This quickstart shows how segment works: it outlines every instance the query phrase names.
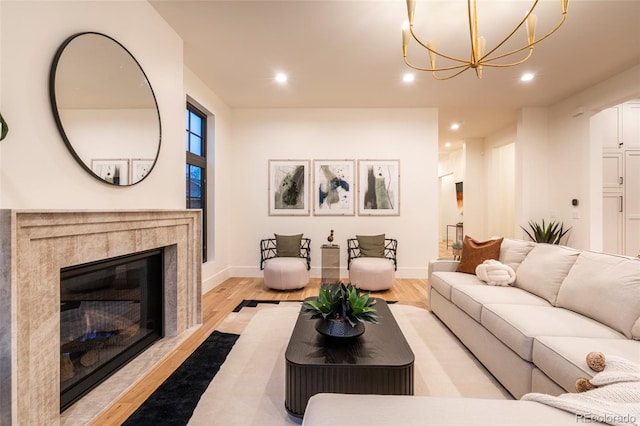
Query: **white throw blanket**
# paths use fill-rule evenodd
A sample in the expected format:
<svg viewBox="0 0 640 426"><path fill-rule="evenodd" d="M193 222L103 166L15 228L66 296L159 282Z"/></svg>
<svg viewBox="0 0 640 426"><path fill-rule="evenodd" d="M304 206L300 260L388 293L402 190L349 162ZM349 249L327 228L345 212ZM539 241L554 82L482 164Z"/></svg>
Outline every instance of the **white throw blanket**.
<svg viewBox="0 0 640 426"><path fill-rule="evenodd" d="M640 425L640 365L619 357L607 356L607 367L601 372L595 375L590 381L593 385L602 386L582 393L570 393L554 396L537 393L530 393L525 395L520 399L538 402L576 414L576 419L585 421L606 423L617 426Z"/></svg>
<svg viewBox="0 0 640 426"><path fill-rule="evenodd" d="M477 266L475 271L478 278L490 285L503 286L507 286L513 283L516 278L516 273L511 267L496 260L485 260L483 263Z"/></svg>

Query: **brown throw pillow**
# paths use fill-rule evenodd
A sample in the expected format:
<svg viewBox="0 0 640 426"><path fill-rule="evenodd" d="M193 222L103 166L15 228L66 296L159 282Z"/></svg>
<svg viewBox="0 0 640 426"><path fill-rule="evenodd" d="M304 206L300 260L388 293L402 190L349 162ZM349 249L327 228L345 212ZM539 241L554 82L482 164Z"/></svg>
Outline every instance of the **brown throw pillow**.
<svg viewBox="0 0 640 426"><path fill-rule="evenodd" d="M301 241L303 234L289 235L284 235L274 234L276 241L276 253L277 257L299 257L300 253Z"/></svg>
<svg viewBox="0 0 640 426"><path fill-rule="evenodd" d="M361 235L356 235L361 256L366 257L385 257L385 234L378 235L367 236Z"/></svg>
<svg viewBox="0 0 640 426"><path fill-rule="evenodd" d="M489 241L480 242L466 235L463 240L463 245L461 259L457 271L466 273L475 274L476 267L485 261L491 259L499 261L500 249L503 238L488 240Z"/></svg>

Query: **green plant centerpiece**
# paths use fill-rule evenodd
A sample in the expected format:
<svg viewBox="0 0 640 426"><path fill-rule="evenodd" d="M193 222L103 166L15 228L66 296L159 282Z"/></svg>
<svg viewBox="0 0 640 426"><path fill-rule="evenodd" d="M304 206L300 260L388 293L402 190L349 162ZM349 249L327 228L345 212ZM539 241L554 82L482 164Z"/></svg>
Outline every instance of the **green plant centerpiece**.
<svg viewBox="0 0 640 426"><path fill-rule="evenodd" d="M355 337L364 333L364 323L378 323L378 316L374 306L377 301L368 294L364 294L351 283L345 284L338 280L336 283L322 286L316 299L305 300L302 307L303 313L310 315L310 319L317 319L315 327L320 334L331 337Z"/></svg>
<svg viewBox="0 0 640 426"><path fill-rule="evenodd" d="M537 223L534 221L529 221L529 226L531 229L531 233L523 227L521 227L532 241L539 243L556 244L556 245L560 244L562 238L569 232L571 228L565 230L562 222L557 222L552 220L547 223L543 219L541 224Z"/></svg>

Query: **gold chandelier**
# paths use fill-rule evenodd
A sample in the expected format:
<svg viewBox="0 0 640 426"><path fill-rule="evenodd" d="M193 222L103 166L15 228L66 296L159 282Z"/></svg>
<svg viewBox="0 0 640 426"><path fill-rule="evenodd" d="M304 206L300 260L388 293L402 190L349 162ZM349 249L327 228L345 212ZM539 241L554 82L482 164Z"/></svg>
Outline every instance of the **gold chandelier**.
<svg viewBox="0 0 640 426"><path fill-rule="evenodd" d="M457 76L470 68L474 69L478 78L482 78L483 67L510 67L518 65L528 60L533 52L534 45L545 39L559 29L566 19L568 0L560 0L561 6L561 18L557 26L541 38L535 39L535 33L537 18L533 11L537 5L539 0L535 0L533 4L524 17L504 39L490 50L486 52L486 41L484 37L478 35L476 0L467 0L470 44L471 50L469 59L458 58L443 53L437 49L435 41L431 40L425 44L415 34L413 28L415 4L415 0L407 0L408 24L403 30L403 56L405 64L416 70L432 72L433 77L437 80L447 80ZM410 37L427 50L429 55L430 67L421 67L413 65L407 60L408 46ZM526 26L527 34L527 44L506 53L495 53L524 25ZM527 49L529 49L525 57L514 62L496 62ZM437 67L436 60L439 56L454 63L449 66ZM448 75L442 77L435 73L450 71Z"/></svg>

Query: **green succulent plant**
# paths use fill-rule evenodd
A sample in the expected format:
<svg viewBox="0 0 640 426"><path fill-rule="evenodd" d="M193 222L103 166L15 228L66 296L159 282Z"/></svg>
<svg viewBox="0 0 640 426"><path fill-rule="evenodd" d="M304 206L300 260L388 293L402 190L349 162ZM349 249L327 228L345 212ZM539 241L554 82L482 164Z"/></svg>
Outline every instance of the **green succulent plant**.
<svg viewBox="0 0 640 426"><path fill-rule="evenodd" d="M454 250L462 250L463 246L463 243L460 241L456 241L452 243L451 248Z"/></svg>
<svg viewBox="0 0 640 426"><path fill-rule="evenodd" d="M346 321L354 328L358 322L378 323L378 316L374 307L376 301L368 294L363 294L351 283L345 284L338 280L336 283L322 286L318 296L315 300L311 299L304 302L302 307L304 314L309 314L311 319L322 319Z"/></svg>
<svg viewBox="0 0 640 426"><path fill-rule="evenodd" d="M543 218L541 225L533 221L529 221L529 226L531 229L531 233L523 227L521 227L532 241L539 243L555 244L558 245L563 237L569 232L571 228L565 230L562 222L557 222L553 220L546 223Z"/></svg>

